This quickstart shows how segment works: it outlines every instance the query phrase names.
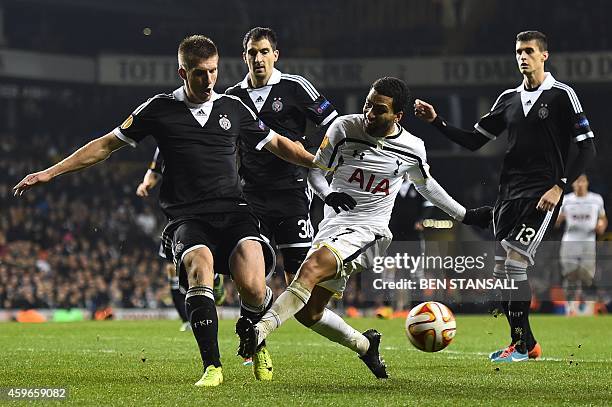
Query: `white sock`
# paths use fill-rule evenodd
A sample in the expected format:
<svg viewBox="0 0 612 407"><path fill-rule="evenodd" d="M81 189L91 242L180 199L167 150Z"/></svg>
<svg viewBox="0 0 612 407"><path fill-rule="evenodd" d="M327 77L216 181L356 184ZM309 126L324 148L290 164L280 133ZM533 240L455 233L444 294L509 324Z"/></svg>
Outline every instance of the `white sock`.
<svg viewBox="0 0 612 407"><path fill-rule="evenodd" d="M332 341L340 344L352 350L360 355L366 354L370 344L368 339L359 332L346 323L342 318L329 309L325 309L322 318L309 328Z"/></svg>
<svg viewBox="0 0 612 407"><path fill-rule="evenodd" d="M258 344L262 342L267 336L271 332L303 308L310 298L311 292L296 280L294 280L278 298L271 307L256 325L259 333L258 338Z"/></svg>

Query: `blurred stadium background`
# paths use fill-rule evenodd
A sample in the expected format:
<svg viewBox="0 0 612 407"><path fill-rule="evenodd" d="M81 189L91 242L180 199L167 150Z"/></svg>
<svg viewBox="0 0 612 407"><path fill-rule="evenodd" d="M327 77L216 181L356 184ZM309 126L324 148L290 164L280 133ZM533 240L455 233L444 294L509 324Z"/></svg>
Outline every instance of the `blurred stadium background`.
<svg viewBox="0 0 612 407"><path fill-rule="evenodd" d="M176 46L184 36L198 32L210 36L219 46L221 61L217 93L241 80L247 72L241 58L243 34L253 26L269 26L279 33L280 69L309 78L335 105L341 114L358 112L372 80L383 75L403 77L410 85L414 95L434 103L439 112L455 124L468 128L485 112L503 89L517 86L521 78L513 61L515 33L532 28L548 34L551 58L547 68L575 89L595 131L598 155L590 170L591 189L603 196L608 210L612 210L612 191L610 187L612 142L608 134L612 85L612 3L604 0L577 0L570 3L547 0L488 1L466 0L385 0L381 2L346 0L296 2L225 0L200 1L142 0L119 1L69 0L0 0L0 267L0 321L14 318L18 309L82 309L87 317L110 304L121 317L175 317L163 265L157 255L159 233L164 224L155 193L144 201L134 194L155 148L153 143L119 151L106 163L77 174L62 177L46 187L30 191L20 199L13 199L10 188L27 173L47 166L89 140L110 131L147 97L174 89L179 84L176 72ZM504 140L496 141L475 155L452 144L409 114L403 125L425 141L433 174L466 207L494 202ZM355 278L339 307L363 310L385 305L381 300L362 296ZM452 229L425 229L425 240L453 239L459 233L467 233L471 239L484 239L455 225ZM237 296L229 283L225 311L237 306ZM417 214L396 212L403 219L414 219ZM282 287L281 278L271 281L277 290Z"/></svg>

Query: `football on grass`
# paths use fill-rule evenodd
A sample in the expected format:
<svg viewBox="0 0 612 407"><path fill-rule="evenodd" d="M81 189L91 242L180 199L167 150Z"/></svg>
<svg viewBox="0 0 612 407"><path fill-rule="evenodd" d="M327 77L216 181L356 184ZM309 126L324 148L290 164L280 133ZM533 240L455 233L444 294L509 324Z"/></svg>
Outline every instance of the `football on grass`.
<svg viewBox="0 0 612 407"><path fill-rule="evenodd" d="M456 323L454 315L450 309L442 303L436 302L425 302L418 305L412 309L407 317L405 326L406 334L411 343L418 349L427 352L437 352L447 347L454 338L456 330Z"/></svg>

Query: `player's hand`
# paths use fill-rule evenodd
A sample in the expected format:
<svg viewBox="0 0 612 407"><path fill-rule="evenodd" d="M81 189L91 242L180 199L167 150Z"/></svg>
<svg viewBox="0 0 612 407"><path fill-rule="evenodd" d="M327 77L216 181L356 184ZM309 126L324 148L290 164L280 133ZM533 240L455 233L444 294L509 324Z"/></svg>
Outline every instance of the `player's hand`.
<svg viewBox="0 0 612 407"><path fill-rule="evenodd" d="M148 192L149 187L143 182L139 184L136 190L136 195L140 197L145 197L149 195Z"/></svg>
<svg viewBox="0 0 612 407"><path fill-rule="evenodd" d="M49 182L53 178L45 171L41 171L34 173L30 174L25 177L17 184L13 188L14 196L20 196L27 190L31 188L36 185Z"/></svg>
<svg viewBox="0 0 612 407"><path fill-rule="evenodd" d="M467 210L462 222L467 225L473 225L485 229L489 226L492 221L492 213L493 209L490 205L477 208Z"/></svg>
<svg viewBox="0 0 612 407"><path fill-rule="evenodd" d="M326 204L334 209L336 213L340 213L341 209L342 210L348 211L352 209L356 206L356 202L349 194L342 192L332 192L327 195L324 202Z"/></svg>
<svg viewBox="0 0 612 407"><path fill-rule="evenodd" d="M414 105L414 112L415 116L421 119L430 123L433 122L437 115L433 106L419 99L416 99Z"/></svg>
<svg viewBox="0 0 612 407"><path fill-rule="evenodd" d="M540 211L552 211L558 203L562 195L563 191L559 186L555 185L543 194L538 203L536 209Z"/></svg>

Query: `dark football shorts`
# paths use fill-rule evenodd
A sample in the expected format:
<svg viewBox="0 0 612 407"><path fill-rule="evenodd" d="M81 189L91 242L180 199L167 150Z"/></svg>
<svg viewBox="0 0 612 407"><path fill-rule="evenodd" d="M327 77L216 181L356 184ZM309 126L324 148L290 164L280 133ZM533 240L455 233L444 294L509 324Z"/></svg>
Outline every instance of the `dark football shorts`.
<svg viewBox="0 0 612 407"><path fill-rule="evenodd" d="M183 257L191 251L201 247L208 247L213 255L215 273L231 275L229 267L230 259L240 242L247 240L255 240L261 242L267 274L275 269L275 256L272 247L261 235L258 225L258 220L249 212L223 214L219 213L206 214L173 221L162 231L162 241L167 259L173 259L179 273L179 279L182 286L186 286L186 275L183 264Z"/></svg>
<svg viewBox="0 0 612 407"><path fill-rule="evenodd" d="M561 206L561 200L553 211L542 211L535 209L540 198L524 198L511 200L497 201L493 213L494 232L496 241L496 260L498 261L506 258L506 253L511 249L516 251L527 257L533 266L536 251L545 236L553 228Z"/></svg>
<svg viewBox="0 0 612 407"><path fill-rule="evenodd" d="M292 274L296 273L311 246L313 235L313 228L309 217L310 192L302 189L291 189L287 190L265 191L255 193L246 193L245 198L260 221L261 232L269 240L271 245L282 252L285 270Z"/></svg>

